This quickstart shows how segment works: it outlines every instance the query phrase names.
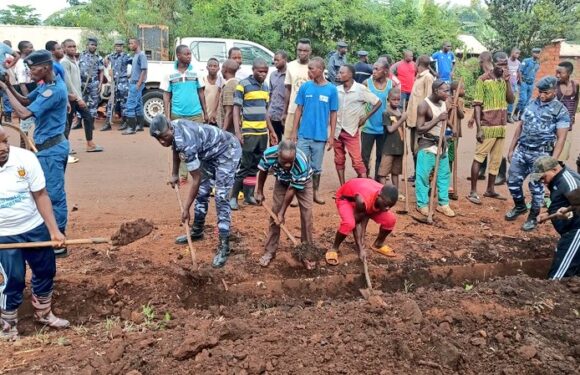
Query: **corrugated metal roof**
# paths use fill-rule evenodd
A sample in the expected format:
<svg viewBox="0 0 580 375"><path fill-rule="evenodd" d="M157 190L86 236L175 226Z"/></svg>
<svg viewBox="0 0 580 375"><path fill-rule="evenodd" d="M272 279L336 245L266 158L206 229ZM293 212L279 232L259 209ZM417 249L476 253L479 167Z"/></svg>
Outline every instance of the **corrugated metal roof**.
<svg viewBox="0 0 580 375"><path fill-rule="evenodd" d="M570 43L564 41L561 43L560 52L560 56L571 57L580 57L580 44L576 44Z"/></svg>
<svg viewBox="0 0 580 375"><path fill-rule="evenodd" d="M472 35L464 34L460 34L457 38L462 44L456 50L457 53L466 53L478 55L487 50L487 48Z"/></svg>

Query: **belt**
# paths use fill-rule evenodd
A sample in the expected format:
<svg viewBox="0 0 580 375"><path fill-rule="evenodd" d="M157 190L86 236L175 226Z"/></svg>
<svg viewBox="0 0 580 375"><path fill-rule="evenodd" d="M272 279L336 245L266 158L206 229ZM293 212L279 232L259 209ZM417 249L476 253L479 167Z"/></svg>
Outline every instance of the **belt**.
<svg viewBox="0 0 580 375"><path fill-rule="evenodd" d="M40 151L48 149L66 140L66 138L63 134L59 134L59 135L48 138L45 142L41 144L37 144L36 147L37 151Z"/></svg>
<svg viewBox="0 0 580 375"><path fill-rule="evenodd" d="M130 80L129 82L132 84L135 84L139 81L137 80Z"/></svg>
<svg viewBox="0 0 580 375"><path fill-rule="evenodd" d="M551 152L553 151L553 146L549 145L543 146L536 146L532 147L523 145L522 144L518 144L518 148L521 148L522 150L531 151Z"/></svg>

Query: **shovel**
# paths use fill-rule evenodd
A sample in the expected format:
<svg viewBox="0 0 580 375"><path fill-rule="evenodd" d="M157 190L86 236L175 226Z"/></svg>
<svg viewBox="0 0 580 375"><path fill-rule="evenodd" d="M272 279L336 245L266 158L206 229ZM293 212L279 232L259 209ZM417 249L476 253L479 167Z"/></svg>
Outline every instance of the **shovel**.
<svg viewBox="0 0 580 375"><path fill-rule="evenodd" d="M196 258L196 254L191 238L191 231L188 223L183 223L186 229L186 236L191 257L193 266L195 268L197 268ZM174 186L174 190L176 194L178 201L181 213L183 214L184 210L182 200L179 192L179 188L177 184Z"/></svg>
<svg viewBox="0 0 580 375"><path fill-rule="evenodd" d="M408 156L407 145L407 129L406 122L403 126L403 144L404 148L403 159L403 167L404 189L405 200L404 203L404 210L396 210L397 214L408 214L409 210L409 206L408 201L409 201L408 188L408 170L407 160Z"/></svg>
<svg viewBox="0 0 580 375"><path fill-rule="evenodd" d="M365 289L359 289L359 291L363 297L367 300L369 299L373 292L372 284L370 278L370 276L368 270L368 265L367 260L365 257L363 261L363 266L365 277L367 288Z"/></svg>
<svg viewBox="0 0 580 375"><path fill-rule="evenodd" d="M277 225L281 226L280 227L284 232L293 244L295 247L299 246L299 242L296 239L290 232L284 224L279 222L277 217L269 206L262 202L261 205L267 212Z"/></svg>
<svg viewBox="0 0 580 375"><path fill-rule="evenodd" d="M139 219L132 222L123 223L118 231L109 238L97 238L71 239L65 240L64 245L70 245L95 244L108 244L114 246L124 246L146 236L152 231L154 226L151 222L144 219ZM8 243L0 244L0 250L45 247L53 247L59 245L59 242L55 241L42 241L40 242Z"/></svg>
<svg viewBox="0 0 580 375"><path fill-rule="evenodd" d="M576 210L580 207L580 188L579 188L565 194L565 196L569 201L571 205L571 206L566 208L563 213L568 213L572 212ZM559 215L557 214L559 213L555 213L548 216L544 219L537 222L542 223L552 219Z"/></svg>

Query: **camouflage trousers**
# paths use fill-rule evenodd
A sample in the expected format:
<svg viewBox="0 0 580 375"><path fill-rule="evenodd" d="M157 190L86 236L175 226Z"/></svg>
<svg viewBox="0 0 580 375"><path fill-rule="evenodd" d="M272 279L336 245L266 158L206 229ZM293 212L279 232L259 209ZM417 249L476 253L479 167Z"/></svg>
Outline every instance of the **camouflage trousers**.
<svg viewBox="0 0 580 375"><path fill-rule="evenodd" d="M194 205L194 225L203 227L209 206L210 193L215 185L215 191L214 195L216 208L217 224L220 235L229 235L231 223L231 209L229 203L229 198L230 192L233 186L236 170L242 153L240 143L231 135L230 145L227 150L219 156L214 159L202 162L202 178Z"/></svg>
<svg viewBox="0 0 580 375"><path fill-rule="evenodd" d="M114 105L110 101L107 103L107 107L106 111L107 115L107 119L112 119L112 110L120 111L121 116L125 117L126 108L126 104L129 88L128 84L128 80L121 80L115 82Z"/></svg>
<svg viewBox="0 0 580 375"><path fill-rule="evenodd" d="M98 106L100 102L99 81L93 81L87 84L86 89L83 87L84 92L83 96L83 100L87 105L87 107L92 117L95 118L97 117Z"/></svg>
<svg viewBox="0 0 580 375"><path fill-rule="evenodd" d="M520 201L525 199L523 188L523 183L527 176L532 173L533 163L542 156L548 156L551 154L543 149L534 150L526 149L518 146L514 152L508 173L507 183L510 193L515 201ZM536 210L540 210L544 202L544 187L542 182L535 182L529 181L528 185L532 198L531 208Z"/></svg>

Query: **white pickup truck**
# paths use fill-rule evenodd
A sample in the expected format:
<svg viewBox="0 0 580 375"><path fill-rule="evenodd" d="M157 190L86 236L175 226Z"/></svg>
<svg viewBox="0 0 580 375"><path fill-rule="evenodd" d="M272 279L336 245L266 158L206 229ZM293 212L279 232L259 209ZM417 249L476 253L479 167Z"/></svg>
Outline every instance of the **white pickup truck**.
<svg viewBox="0 0 580 375"><path fill-rule="evenodd" d="M207 74L206 66L209 58L214 57L218 59L220 63L226 60L228 50L233 47L241 48L243 60L241 70L237 75L238 77L250 75L252 71L251 67L252 61L256 58L262 58L268 62L273 62L274 53L261 45L249 41L230 39L191 37L177 39L175 45L185 45L189 46L192 52L192 66L202 75ZM145 120L149 123L154 116L164 111L163 104L163 91L159 89L161 80L173 69L174 62L168 61L149 61L146 85L143 94L143 101L145 116Z"/></svg>

